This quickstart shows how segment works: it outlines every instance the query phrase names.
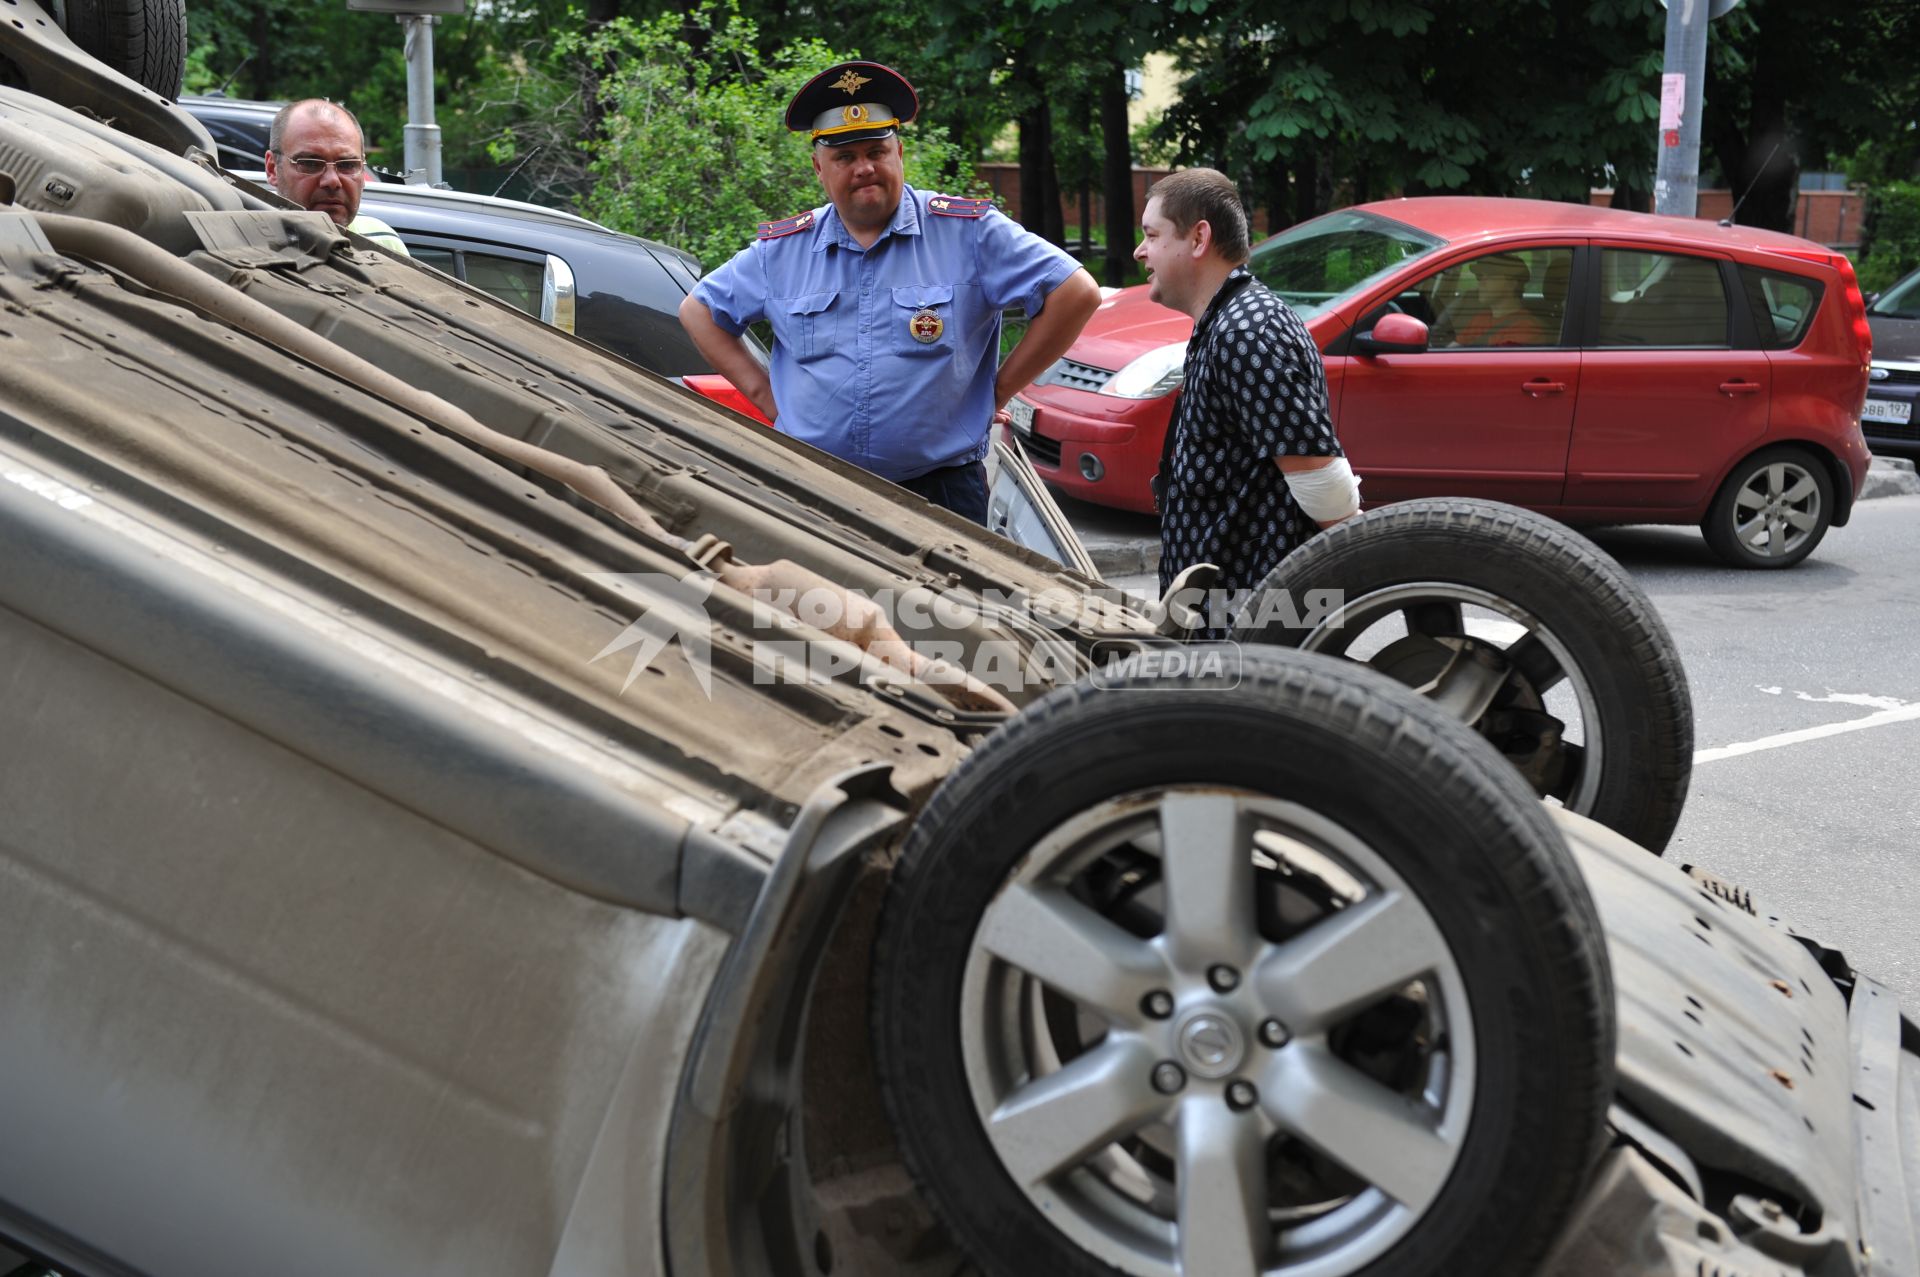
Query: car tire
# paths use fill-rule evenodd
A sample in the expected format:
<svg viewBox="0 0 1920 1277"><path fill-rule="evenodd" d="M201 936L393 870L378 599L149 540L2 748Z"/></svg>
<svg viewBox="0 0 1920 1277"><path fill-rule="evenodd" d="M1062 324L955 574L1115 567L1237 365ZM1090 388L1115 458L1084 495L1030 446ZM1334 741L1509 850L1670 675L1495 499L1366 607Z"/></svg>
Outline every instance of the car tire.
<svg viewBox="0 0 1920 1277"><path fill-rule="evenodd" d="M910 1171L959 1242L991 1274L1391 1275L1531 1273L1574 1205L1595 1157L1613 1081L1614 1003L1602 932L1584 883L1539 801L1482 739L1405 689L1353 663L1297 653L1186 648L1198 671L1059 690L1007 723L943 783L916 824L890 882L875 947L872 1018L881 1089Z"/></svg>
<svg viewBox="0 0 1920 1277"><path fill-rule="evenodd" d="M1774 447L1757 453L1736 465L1719 490L1701 527L1708 545L1728 564L1747 569L1781 569L1800 563L1819 545L1832 521L1834 510L1833 484L1825 465L1808 453L1796 447Z"/></svg>
<svg viewBox="0 0 1920 1277"><path fill-rule="evenodd" d="M151 91L169 99L177 97L182 86L187 45L185 10L182 0L67 0L65 32L82 50Z"/></svg>
<svg viewBox="0 0 1920 1277"><path fill-rule="evenodd" d="M1646 594L1618 564L1588 540L1553 520L1500 502L1428 498L1382 507L1325 530L1284 558L1253 593L1231 633L1234 639L1346 655L1373 622L1402 613L1409 637L1367 657L1376 668L1449 704L1516 765L1538 793L1602 823L1657 854L1664 850L1683 809L1691 773L1693 730L1690 697L1678 650ZM1462 635L1462 606L1502 616L1525 632L1508 643ZM1581 719L1581 742L1563 740L1564 717L1549 712L1546 695L1564 680ZM1332 596L1344 600L1338 611L1320 618L1308 603Z"/></svg>

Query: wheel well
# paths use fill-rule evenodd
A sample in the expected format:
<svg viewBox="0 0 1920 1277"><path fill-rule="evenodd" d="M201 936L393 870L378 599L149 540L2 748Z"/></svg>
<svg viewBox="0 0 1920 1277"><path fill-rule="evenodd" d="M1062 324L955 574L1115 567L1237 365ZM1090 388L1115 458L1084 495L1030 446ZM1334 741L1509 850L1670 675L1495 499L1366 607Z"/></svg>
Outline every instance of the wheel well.
<svg viewBox="0 0 1920 1277"><path fill-rule="evenodd" d="M1823 465L1830 480L1835 499L1832 527L1846 526L1857 495L1850 475L1843 463L1830 449L1818 443L1803 439L1787 439L1767 446L1793 446L1807 452Z"/></svg>

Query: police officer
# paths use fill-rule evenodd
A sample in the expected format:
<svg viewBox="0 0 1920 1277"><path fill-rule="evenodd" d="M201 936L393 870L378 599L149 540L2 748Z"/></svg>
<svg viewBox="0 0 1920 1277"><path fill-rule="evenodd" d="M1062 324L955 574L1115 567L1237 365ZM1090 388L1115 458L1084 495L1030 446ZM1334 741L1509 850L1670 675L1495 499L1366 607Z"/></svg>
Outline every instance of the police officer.
<svg viewBox="0 0 1920 1277"><path fill-rule="evenodd" d="M989 202L930 193L905 186L899 128L917 115L917 95L903 76L878 63L854 61L822 71L796 94L786 113L787 127L811 137L812 164L830 203L779 222L761 223L755 242L702 280L680 308L681 321L706 358L785 432L898 483L965 518L986 522L985 454L1008 399L1065 352L1099 303L1099 287L1071 257L999 213ZM770 370L762 368L739 339L748 324L770 320L776 339ZM1023 305L1030 325L1003 365L998 362L1001 310Z"/></svg>

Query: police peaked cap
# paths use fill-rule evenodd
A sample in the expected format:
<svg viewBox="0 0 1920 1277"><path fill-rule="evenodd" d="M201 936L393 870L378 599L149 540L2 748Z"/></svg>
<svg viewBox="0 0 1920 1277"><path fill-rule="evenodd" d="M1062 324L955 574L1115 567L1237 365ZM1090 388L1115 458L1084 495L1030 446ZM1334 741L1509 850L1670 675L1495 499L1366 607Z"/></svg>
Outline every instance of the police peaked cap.
<svg viewBox="0 0 1920 1277"><path fill-rule="evenodd" d="M785 124L791 131L809 133L811 142L837 145L892 136L898 126L911 122L918 113L918 98L911 84L895 70L876 62L854 61L835 65L815 76L795 94L786 111Z"/></svg>

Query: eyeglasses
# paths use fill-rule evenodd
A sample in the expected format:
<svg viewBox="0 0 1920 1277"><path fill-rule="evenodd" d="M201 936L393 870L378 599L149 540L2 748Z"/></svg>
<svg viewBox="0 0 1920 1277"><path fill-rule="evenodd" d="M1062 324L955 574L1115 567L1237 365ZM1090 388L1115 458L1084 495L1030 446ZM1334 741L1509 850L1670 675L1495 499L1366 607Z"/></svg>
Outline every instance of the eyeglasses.
<svg viewBox="0 0 1920 1277"><path fill-rule="evenodd" d="M330 168L342 178L352 178L361 174L365 166L365 157L349 157L332 160L311 156L281 157L303 176L313 177L322 175Z"/></svg>

